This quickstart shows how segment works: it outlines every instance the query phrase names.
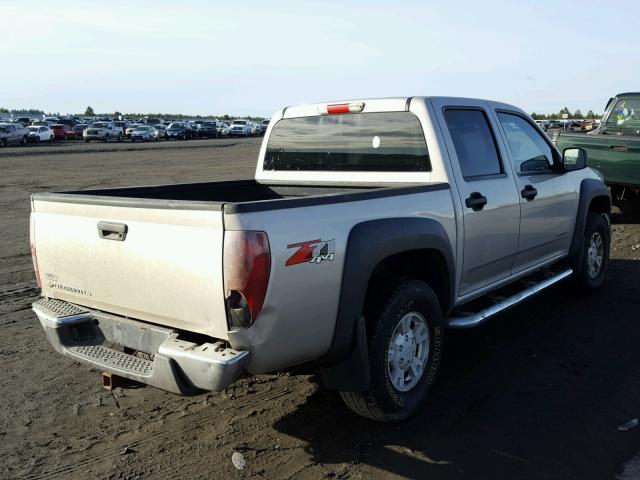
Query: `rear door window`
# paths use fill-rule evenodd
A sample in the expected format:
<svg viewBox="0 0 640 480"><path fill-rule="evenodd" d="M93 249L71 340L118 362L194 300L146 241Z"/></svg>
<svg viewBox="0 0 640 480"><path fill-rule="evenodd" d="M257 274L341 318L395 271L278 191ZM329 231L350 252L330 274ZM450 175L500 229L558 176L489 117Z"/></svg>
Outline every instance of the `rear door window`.
<svg viewBox="0 0 640 480"><path fill-rule="evenodd" d="M264 170L281 171L343 171L398 172L427 172L432 170L423 130L417 117L410 112L381 112L315 116L279 120L273 127L269 139L263 166Z"/></svg>
<svg viewBox="0 0 640 480"><path fill-rule="evenodd" d="M503 174L503 171L494 136L484 111L477 109L452 109L445 109L444 115L447 126L453 141L462 173L465 180L470 181Z"/></svg>

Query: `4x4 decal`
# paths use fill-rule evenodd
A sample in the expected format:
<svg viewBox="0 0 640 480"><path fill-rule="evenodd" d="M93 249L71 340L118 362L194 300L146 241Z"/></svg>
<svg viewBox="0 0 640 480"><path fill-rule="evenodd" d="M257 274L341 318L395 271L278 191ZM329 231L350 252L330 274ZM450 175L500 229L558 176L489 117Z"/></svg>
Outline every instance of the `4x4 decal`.
<svg viewBox="0 0 640 480"><path fill-rule="evenodd" d="M318 239L316 240L306 241L288 245L287 248L297 248L297 251L286 261L285 265L290 266L302 263L314 263L318 264L325 260L334 261L335 249L335 239L325 241Z"/></svg>

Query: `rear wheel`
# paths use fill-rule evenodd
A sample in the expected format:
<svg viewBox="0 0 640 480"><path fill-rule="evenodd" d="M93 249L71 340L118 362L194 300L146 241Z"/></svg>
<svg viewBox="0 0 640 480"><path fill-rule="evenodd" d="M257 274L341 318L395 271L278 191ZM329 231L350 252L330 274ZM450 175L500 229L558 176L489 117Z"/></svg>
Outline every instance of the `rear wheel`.
<svg viewBox="0 0 640 480"><path fill-rule="evenodd" d="M367 327L371 383L368 392L340 392L341 397L349 408L360 415L376 420L388 422L403 420L417 411L423 404L440 370L444 341L444 324L438 299L434 292L426 283L415 280L408 280L399 284L381 303L382 307L367 318Z"/></svg>
<svg viewBox="0 0 640 480"><path fill-rule="evenodd" d="M27 144L27 136L23 136L21 141L21 145L24 146Z"/></svg>
<svg viewBox="0 0 640 480"><path fill-rule="evenodd" d="M105 137L105 142L110 142L110 135L107 134Z"/></svg>

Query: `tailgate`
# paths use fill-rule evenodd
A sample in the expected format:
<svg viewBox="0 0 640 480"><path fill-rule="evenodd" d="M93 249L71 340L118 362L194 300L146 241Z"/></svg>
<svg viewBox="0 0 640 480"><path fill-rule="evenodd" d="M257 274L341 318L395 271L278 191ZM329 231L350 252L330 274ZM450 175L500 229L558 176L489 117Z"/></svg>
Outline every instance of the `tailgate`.
<svg viewBox="0 0 640 480"><path fill-rule="evenodd" d="M176 208L175 202L172 206L138 207L96 202L51 201L35 194L32 201L31 227L32 241L36 247L38 267L45 296L133 318L226 339L227 327L223 293L222 264L223 222L221 209L213 203L209 209Z"/></svg>

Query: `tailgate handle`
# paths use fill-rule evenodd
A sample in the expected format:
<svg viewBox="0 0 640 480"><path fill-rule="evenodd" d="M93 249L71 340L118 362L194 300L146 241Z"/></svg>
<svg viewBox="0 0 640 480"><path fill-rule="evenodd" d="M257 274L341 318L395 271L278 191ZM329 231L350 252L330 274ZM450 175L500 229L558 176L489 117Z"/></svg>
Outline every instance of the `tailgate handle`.
<svg viewBox="0 0 640 480"><path fill-rule="evenodd" d="M107 239L107 240L124 241L128 230L128 225L124 224L109 222L100 221L97 225L98 230L100 238Z"/></svg>

